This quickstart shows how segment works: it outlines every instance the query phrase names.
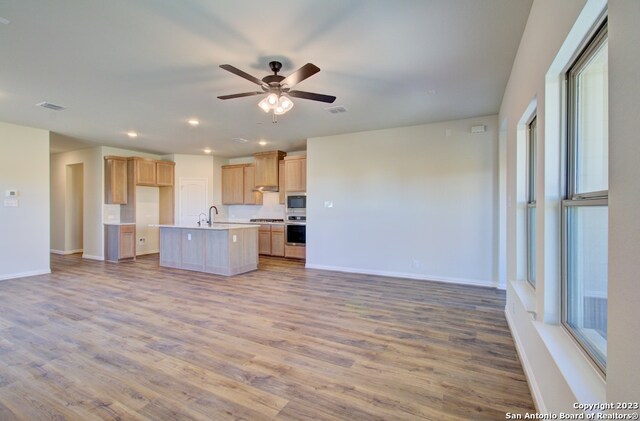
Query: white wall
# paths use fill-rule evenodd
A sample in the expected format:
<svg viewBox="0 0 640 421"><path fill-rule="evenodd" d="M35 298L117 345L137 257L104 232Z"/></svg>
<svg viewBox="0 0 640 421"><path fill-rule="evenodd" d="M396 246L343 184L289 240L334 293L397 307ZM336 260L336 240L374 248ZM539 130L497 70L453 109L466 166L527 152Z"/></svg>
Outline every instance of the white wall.
<svg viewBox="0 0 640 421"><path fill-rule="evenodd" d="M0 193L2 197L0 204L0 280L46 273L50 273L49 241L50 237L49 206L49 131L41 130L4 123L0 123ZM8 188L18 190L18 207L5 206L5 192Z"/></svg>
<svg viewBox="0 0 640 421"><path fill-rule="evenodd" d="M640 271L640 222L638 215L640 200L638 185L640 178L640 147L637 124L640 113L640 42L640 2L633 0L612 0L609 7L609 71L610 113L609 152L610 156L609 175L610 184L609 197L609 293L608 336L607 402L638 401L640 396L640 359L638 355L640 340L637 334L640 330L640 286L638 282Z"/></svg>
<svg viewBox="0 0 640 421"><path fill-rule="evenodd" d="M83 251L83 239L84 185L83 176L84 168L84 164L73 164L66 166L66 192L65 205L66 209L65 216L65 250L77 252Z"/></svg>
<svg viewBox="0 0 640 421"><path fill-rule="evenodd" d="M497 199L498 174L497 155L498 126L496 115L464 120L307 139L307 173L308 187L307 266L320 268L496 286L498 281L497 268ZM471 125L487 125L487 132L479 134L470 133ZM326 207L324 202L331 202L333 207Z"/></svg>
<svg viewBox="0 0 640 421"><path fill-rule="evenodd" d="M104 201L104 167L101 146L79 150L54 154L50 156L51 220L51 251L58 253L65 253L72 252L76 249L67 238L70 234L70 229L67 225L67 200L69 196L67 192L67 170L69 165L82 164L83 174L83 224L82 228L83 238L82 243L83 257L98 260L103 260L104 232L102 222L102 208ZM53 132L51 136L65 137Z"/></svg>
<svg viewBox="0 0 640 421"><path fill-rule="evenodd" d="M637 23L640 18L640 3L635 0L612 0L609 4L609 196L609 274L607 370L606 380L559 324L560 276L559 220L560 174L563 123L561 105L562 74L606 2L601 0L535 0L533 4L502 103L499 120L506 128L506 158L500 164L507 171L507 303L506 314L538 408L550 412L573 412L573 403L637 401L640 394L640 363L637 357L640 341L632 332L640 330L639 290L637 281L640 268L637 257L640 253L640 224L637 217L637 210L640 204L636 181L640 175L638 164L640 153L635 124L638 114L640 50L637 41L640 36ZM537 283L535 291L518 278L517 186L517 127L533 99L537 99L539 157L537 237ZM537 321L532 317L530 311L537 313Z"/></svg>

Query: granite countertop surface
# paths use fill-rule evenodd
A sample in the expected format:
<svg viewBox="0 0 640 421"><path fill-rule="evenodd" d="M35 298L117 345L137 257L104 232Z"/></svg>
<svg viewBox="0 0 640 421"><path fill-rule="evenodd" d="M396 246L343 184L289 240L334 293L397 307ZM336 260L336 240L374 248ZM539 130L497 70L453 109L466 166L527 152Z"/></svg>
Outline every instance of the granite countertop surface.
<svg viewBox="0 0 640 421"><path fill-rule="evenodd" d="M260 224L254 223L225 223L215 222L212 226L208 226L206 223L201 226L196 225L198 224L188 225L180 225L150 224L151 227L168 228L191 229L214 230L227 230L247 228L258 228Z"/></svg>

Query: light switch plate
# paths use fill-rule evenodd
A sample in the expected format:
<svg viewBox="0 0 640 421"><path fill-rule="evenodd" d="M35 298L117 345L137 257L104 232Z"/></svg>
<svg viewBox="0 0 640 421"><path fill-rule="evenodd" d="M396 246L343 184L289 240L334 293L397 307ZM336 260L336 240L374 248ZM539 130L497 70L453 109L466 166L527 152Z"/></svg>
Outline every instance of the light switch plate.
<svg viewBox="0 0 640 421"><path fill-rule="evenodd" d="M14 189L9 189L5 191L5 197L17 197L18 195L18 191Z"/></svg>
<svg viewBox="0 0 640 421"><path fill-rule="evenodd" d="M4 202L4 207L19 207L19 203L18 199L5 199Z"/></svg>

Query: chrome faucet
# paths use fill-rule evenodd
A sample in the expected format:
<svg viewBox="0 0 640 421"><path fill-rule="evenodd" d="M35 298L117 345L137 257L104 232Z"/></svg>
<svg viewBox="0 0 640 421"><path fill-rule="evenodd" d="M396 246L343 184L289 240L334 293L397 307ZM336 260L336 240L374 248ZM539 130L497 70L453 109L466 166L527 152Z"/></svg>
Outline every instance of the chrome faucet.
<svg viewBox="0 0 640 421"><path fill-rule="evenodd" d="M209 226L211 226L213 222L213 220L211 210L214 209L215 209L215 213L216 215L218 214L218 210L216 206L211 206L209 209L209 218L207 222Z"/></svg>

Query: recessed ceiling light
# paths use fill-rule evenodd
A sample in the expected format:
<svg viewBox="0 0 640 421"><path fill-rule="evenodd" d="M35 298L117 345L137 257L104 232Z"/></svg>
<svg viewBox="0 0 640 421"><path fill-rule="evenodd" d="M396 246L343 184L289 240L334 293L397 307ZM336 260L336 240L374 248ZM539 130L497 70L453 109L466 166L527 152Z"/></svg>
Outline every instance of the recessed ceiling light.
<svg viewBox="0 0 640 421"><path fill-rule="evenodd" d="M259 145L263 146L267 145L267 142L265 140L261 140L260 142L259 140Z"/></svg>
<svg viewBox="0 0 640 421"><path fill-rule="evenodd" d="M189 125L194 126L194 127L199 125L200 124L199 120L195 119L189 119L188 122Z"/></svg>
<svg viewBox="0 0 640 421"><path fill-rule="evenodd" d="M139 135L136 132L132 131L128 132L127 131L127 136L130 138L135 138Z"/></svg>
<svg viewBox="0 0 640 421"><path fill-rule="evenodd" d="M249 140L240 137L236 137L231 140L237 143L247 143L248 141Z"/></svg>
<svg viewBox="0 0 640 421"><path fill-rule="evenodd" d="M434 89L429 89L427 92L428 95L431 96L435 95L438 92Z"/></svg>
<svg viewBox="0 0 640 421"><path fill-rule="evenodd" d="M209 148L205 148L203 151L204 153L209 154L213 151Z"/></svg>
<svg viewBox="0 0 640 421"><path fill-rule="evenodd" d="M1 17L0 18L0 24L3 24L8 25L10 22L11 21L5 18Z"/></svg>

